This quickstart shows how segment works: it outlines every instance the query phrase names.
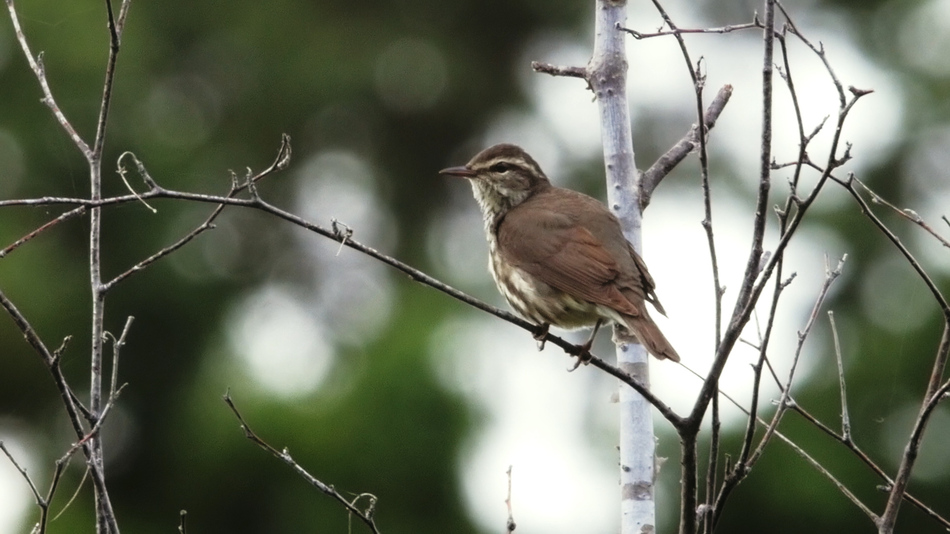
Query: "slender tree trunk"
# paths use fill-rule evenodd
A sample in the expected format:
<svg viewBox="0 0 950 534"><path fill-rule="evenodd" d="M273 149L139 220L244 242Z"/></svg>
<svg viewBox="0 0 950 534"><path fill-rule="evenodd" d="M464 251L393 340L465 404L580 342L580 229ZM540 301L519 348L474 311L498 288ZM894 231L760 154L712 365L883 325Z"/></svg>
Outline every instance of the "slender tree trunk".
<svg viewBox="0 0 950 534"><path fill-rule="evenodd" d="M636 170L626 91L626 76L627 64L624 48L624 35L618 27L626 22L626 1L597 0L594 53L588 68L588 78L599 105L607 182L607 195L609 207L620 219L625 235L639 253L642 248L638 174ZM629 386L621 385L619 394L620 410L620 462L622 534L632 534L655 531L655 510L654 487L655 470L653 425L651 405ZM644 385L649 386L648 356L642 345L619 343L617 347L618 366L638 378Z"/></svg>

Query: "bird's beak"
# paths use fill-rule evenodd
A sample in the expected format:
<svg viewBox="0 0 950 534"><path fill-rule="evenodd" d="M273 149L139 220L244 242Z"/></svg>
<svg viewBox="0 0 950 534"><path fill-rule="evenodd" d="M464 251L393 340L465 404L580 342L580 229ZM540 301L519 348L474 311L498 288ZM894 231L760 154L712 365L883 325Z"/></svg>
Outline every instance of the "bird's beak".
<svg viewBox="0 0 950 534"><path fill-rule="evenodd" d="M467 167L463 166L457 167L452 167L441 170L439 174L448 176L452 176L464 178L472 178L476 176L475 172Z"/></svg>

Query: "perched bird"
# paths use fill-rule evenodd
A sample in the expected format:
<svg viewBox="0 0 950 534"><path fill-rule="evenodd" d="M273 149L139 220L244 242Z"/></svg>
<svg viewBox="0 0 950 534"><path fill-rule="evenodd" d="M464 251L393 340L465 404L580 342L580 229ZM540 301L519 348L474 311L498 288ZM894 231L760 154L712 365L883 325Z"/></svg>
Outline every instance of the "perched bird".
<svg viewBox="0 0 950 534"><path fill-rule="evenodd" d="M553 186L533 158L517 145L499 144L483 150L464 166L444 169L439 174L469 179L482 212L489 246L489 268L499 290L518 314L546 328L551 325L567 329L594 326L594 332L584 348L589 348L602 321L612 321L634 336L655 357L679 362L680 357L650 317L644 303L649 301L661 314L665 313L654 292L654 282L643 261L623 235L619 221L600 201L578 192Z"/></svg>

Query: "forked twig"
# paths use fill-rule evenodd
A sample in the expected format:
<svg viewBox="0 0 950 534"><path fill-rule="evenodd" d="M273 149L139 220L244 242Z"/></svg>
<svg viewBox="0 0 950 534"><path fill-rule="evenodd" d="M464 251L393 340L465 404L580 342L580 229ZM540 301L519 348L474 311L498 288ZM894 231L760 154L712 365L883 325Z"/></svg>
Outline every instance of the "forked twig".
<svg viewBox="0 0 950 534"><path fill-rule="evenodd" d="M876 516L863 502L842 483L816 460L792 440L779 431L776 430L773 435L790 446L797 453L801 456L814 468L824 476L842 492L851 502L874 521ZM731 396L721 391L718 394L725 398L738 409L746 415L750 415L750 412ZM700 380L705 380L704 376L697 372L687 366L683 365L686 370ZM764 425L768 423L764 419L758 418L759 423Z"/></svg>

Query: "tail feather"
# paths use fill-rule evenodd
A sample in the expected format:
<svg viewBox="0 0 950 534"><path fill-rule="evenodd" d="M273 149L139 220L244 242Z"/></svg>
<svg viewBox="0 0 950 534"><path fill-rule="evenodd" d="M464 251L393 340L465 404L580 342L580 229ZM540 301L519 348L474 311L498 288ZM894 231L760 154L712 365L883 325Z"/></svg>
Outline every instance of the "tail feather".
<svg viewBox="0 0 950 534"><path fill-rule="evenodd" d="M621 341L636 341L642 344L650 354L661 360L668 359L674 362L680 362L680 356L644 309L642 314L638 316L624 315L625 323L625 330L632 335L627 339L622 335L618 336Z"/></svg>

